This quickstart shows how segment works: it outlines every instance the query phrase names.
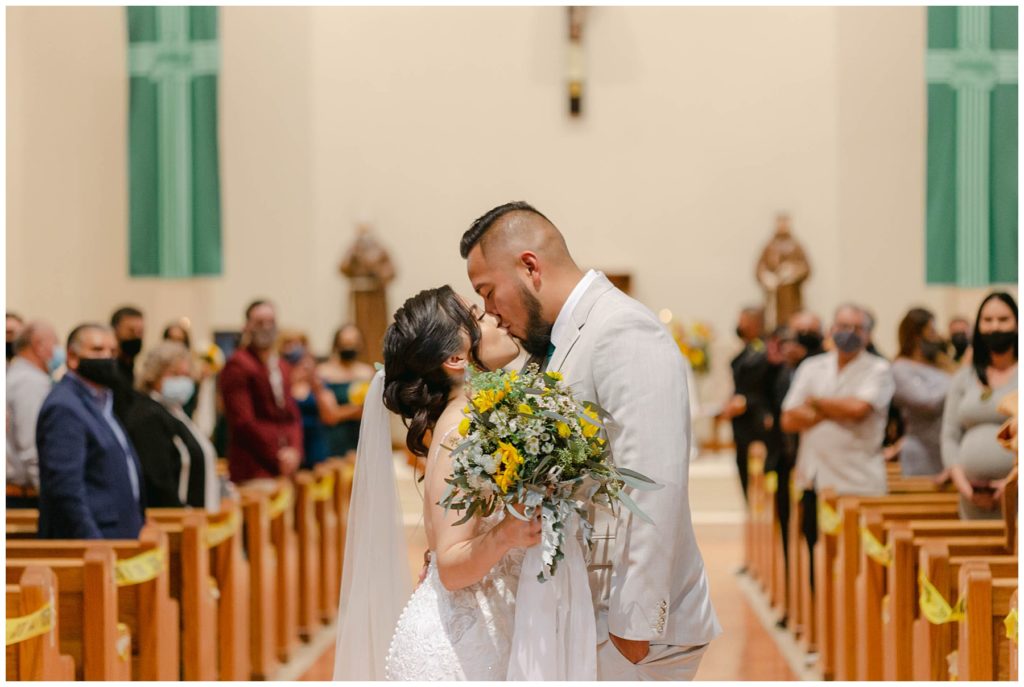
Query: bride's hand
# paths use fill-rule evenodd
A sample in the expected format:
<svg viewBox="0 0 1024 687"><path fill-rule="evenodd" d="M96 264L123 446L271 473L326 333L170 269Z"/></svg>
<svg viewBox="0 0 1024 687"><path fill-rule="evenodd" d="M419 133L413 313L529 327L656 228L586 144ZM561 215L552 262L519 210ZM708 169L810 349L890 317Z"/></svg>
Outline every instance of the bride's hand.
<svg viewBox="0 0 1024 687"><path fill-rule="evenodd" d="M526 521L520 519L511 515L507 514L497 528L500 529L503 542L511 548L529 548L541 542L541 524L539 508L536 516ZM522 514L523 507L519 505L514 507Z"/></svg>

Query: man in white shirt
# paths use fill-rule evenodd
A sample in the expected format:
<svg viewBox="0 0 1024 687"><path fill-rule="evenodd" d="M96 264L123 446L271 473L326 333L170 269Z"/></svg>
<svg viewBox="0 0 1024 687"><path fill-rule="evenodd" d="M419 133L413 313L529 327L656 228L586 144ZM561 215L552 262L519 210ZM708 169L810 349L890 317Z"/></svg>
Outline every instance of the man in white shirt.
<svg viewBox="0 0 1024 687"><path fill-rule="evenodd" d="M856 305L842 305L837 311L831 333L835 350L808 359L799 366L783 405L782 427L785 432L799 432L801 436L796 469L798 487L832 488L841 494L880 495L886 493L886 471L882 448L887 409L894 392L894 382L888 361L865 352L869 338L868 318L864 310Z"/></svg>
<svg viewBox="0 0 1024 687"><path fill-rule="evenodd" d="M6 386L7 420L7 507L14 508L36 507L39 483L39 469L35 435L39 411L51 389L50 362L56 359L57 339L53 326L37 320L28 324L20 331L13 343L15 355L7 369Z"/></svg>

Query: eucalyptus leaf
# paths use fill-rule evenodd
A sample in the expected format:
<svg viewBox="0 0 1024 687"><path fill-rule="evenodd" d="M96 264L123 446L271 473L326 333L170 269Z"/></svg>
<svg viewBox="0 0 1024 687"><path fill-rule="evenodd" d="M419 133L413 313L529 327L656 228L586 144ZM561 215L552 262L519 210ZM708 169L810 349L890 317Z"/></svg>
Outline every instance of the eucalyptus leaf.
<svg viewBox="0 0 1024 687"><path fill-rule="evenodd" d="M467 522L473 517L475 513L478 509L480 505L480 501L473 501L467 511L465 515L451 526L457 526L463 524Z"/></svg>
<svg viewBox="0 0 1024 687"><path fill-rule="evenodd" d="M661 489L664 485L648 481L642 481L631 475L624 474L620 472L620 478L625 484L639 491L655 491Z"/></svg>
<svg viewBox="0 0 1024 687"><path fill-rule="evenodd" d="M540 415L554 419L558 420L567 424L567 425L571 425L572 421L562 415L557 413L553 411L545 410L540 411Z"/></svg>

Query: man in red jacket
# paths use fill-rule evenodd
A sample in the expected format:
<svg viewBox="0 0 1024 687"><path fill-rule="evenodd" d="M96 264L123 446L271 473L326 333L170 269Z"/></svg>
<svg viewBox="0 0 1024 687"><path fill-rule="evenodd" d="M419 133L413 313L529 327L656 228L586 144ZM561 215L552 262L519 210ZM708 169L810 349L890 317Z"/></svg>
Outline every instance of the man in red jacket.
<svg viewBox="0 0 1024 687"><path fill-rule="evenodd" d="M302 459L302 428L299 410L290 392L290 367L273 351L277 333L275 308L269 301L257 300L247 308L243 342L247 344L236 351L227 362L219 377L220 386L229 433L228 456L231 481L239 484L259 479L266 479L294 473Z"/></svg>

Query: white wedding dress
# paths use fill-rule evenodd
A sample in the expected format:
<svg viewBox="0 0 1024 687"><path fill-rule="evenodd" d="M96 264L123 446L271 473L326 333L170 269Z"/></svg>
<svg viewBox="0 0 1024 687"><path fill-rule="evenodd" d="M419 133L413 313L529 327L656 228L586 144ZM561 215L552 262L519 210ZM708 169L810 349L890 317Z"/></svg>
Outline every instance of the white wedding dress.
<svg viewBox="0 0 1024 687"><path fill-rule="evenodd" d="M448 591L441 582L433 552L425 579L412 596L399 619L386 659L385 674L388 680L447 681L482 681L506 679L515 618L515 596L524 549L513 549L478 582L460 590ZM486 531L498 524L505 513L497 512L482 521L482 531Z"/></svg>

